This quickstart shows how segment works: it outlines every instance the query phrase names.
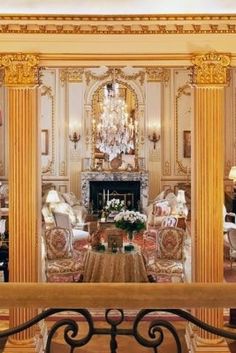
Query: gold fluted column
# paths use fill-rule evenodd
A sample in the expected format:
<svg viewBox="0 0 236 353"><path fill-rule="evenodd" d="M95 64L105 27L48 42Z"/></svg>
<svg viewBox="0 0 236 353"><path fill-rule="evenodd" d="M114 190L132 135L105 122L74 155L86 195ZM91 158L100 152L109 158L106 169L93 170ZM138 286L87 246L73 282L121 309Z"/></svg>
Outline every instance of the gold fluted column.
<svg viewBox="0 0 236 353"><path fill-rule="evenodd" d="M38 121L37 117L38 109L37 95L38 75L38 56L29 54L7 54L1 56L1 64L5 71L5 84L8 88L9 135L9 233L10 243L9 266L10 282L37 282L38 278L38 200ZM19 345L24 352L32 352L36 350L35 330L35 326L10 338L4 352L11 352L19 351ZM10 327L14 327L30 319L37 314L37 310L31 309L18 308L10 310Z"/></svg>
<svg viewBox="0 0 236 353"><path fill-rule="evenodd" d="M192 221L194 222L193 257L193 281L206 283L217 282L223 282L223 217L222 213L223 203L224 138L224 91L228 76L227 71L230 60L229 56L215 53L210 53L203 55L196 55L193 60L194 67L193 72L193 82L195 86L195 97L194 138L194 181L193 190L194 212ZM197 330L194 334L192 333L187 336L191 342L191 352L210 352L214 346L214 352L227 352L229 351L225 341L213 335L200 330ZM222 327L223 323L223 309L198 309L196 312L197 317L201 320L216 327Z"/></svg>

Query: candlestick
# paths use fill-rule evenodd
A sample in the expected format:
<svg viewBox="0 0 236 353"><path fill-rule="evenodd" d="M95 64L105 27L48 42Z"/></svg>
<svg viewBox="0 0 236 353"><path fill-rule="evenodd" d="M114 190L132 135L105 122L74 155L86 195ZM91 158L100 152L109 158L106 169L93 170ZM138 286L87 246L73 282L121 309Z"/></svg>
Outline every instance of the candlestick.
<svg viewBox="0 0 236 353"><path fill-rule="evenodd" d="M109 201L109 190L108 188L107 197L107 201Z"/></svg>

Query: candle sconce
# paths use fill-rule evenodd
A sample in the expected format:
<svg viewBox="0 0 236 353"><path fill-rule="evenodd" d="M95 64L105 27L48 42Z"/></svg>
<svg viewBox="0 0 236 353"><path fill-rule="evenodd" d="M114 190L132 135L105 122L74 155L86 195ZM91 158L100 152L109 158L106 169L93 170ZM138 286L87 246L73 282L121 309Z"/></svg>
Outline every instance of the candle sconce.
<svg viewBox="0 0 236 353"><path fill-rule="evenodd" d="M158 134L154 131L151 136L150 134L148 137L149 141L153 142L154 146L154 149L156 149L156 144L160 139L160 134Z"/></svg>
<svg viewBox="0 0 236 353"><path fill-rule="evenodd" d="M78 143L80 139L80 136L76 131L72 134L74 135L69 135L69 137L70 141L74 143L74 148L75 150L77 146L77 142Z"/></svg>

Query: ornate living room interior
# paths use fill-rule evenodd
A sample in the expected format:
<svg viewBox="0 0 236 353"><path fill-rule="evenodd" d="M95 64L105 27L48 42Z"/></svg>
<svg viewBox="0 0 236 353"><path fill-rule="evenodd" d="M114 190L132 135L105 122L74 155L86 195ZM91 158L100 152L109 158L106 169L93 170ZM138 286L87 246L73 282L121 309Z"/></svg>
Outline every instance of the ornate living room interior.
<svg viewBox="0 0 236 353"><path fill-rule="evenodd" d="M102 11L91 0L91 10L85 2L80 8L71 0L66 7L60 10L36 1L31 10L25 1L10 10L7 5L0 5L0 154L0 270L1 330L19 325L35 316L39 308L73 308L73 295L80 296L89 307L94 307L93 316L101 318L100 309L124 306L130 318L135 316L131 309L152 308L155 296L159 296L160 308L186 308L199 319L215 327L221 328L226 324L234 328L236 324L234 291L236 279L236 111L235 98L236 76L236 20L234 4L231 0L224 6L218 2L200 2L198 11L184 1L164 10L161 5L148 3L132 10L132 1L127 1L124 9L110 5ZM225 339L217 341L213 332L206 333L185 324L185 352L209 351L234 352L234 343ZM2 352L13 352L24 341L25 351L43 351L48 330L47 324L15 335L1 346ZM31 308L23 299L4 296L2 290L30 298ZM134 291L134 298L124 302L126 287ZM122 294L109 297L109 291L119 287ZM29 292L22 286L17 294L14 285L28 285ZM40 299L33 283L43 295ZM205 295L195 295L195 288ZM216 295L217 290L226 295Z"/></svg>

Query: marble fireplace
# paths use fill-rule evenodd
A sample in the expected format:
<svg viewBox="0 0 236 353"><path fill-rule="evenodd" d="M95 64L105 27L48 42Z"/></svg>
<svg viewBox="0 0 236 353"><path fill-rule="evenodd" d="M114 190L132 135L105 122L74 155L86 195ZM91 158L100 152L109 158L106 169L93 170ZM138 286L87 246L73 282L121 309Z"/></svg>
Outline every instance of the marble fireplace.
<svg viewBox="0 0 236 353"><path fill-rule="evenodd" d="M81 195L82 201L86 208L95 211L102 208L108 197L111 199L116 193L123 196L131 208L142 210L147 206L148 200L148 172L142 172L94 172L90 171L81 173Z"/></svg>

